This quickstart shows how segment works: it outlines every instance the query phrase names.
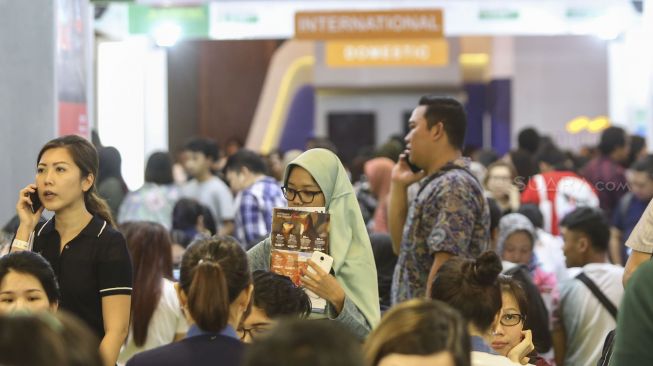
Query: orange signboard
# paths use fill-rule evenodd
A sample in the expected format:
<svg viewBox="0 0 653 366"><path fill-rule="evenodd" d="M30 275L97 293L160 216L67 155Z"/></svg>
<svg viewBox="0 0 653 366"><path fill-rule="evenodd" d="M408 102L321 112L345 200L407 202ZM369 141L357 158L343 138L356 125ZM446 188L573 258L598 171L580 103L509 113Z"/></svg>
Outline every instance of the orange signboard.
<svg viewBox="0 0 653 366"><path fill-rule="evenodd" d="M295 14L295 38L309 40L350 39L427 38L441 38L443 34L443 18L441 9L424 9L420 10L363 11L337 12L299 12Z"/></svg>
<svg viewBox="0 0 653 366"><path fill-rule="evenodd" d="M412 40L404 40L332 41L326 42L326 64L330 67L351 67L390 66L443 66L448 64L448 45L446 40L442 39L433 40L429 39L414 39Z"/></svg>

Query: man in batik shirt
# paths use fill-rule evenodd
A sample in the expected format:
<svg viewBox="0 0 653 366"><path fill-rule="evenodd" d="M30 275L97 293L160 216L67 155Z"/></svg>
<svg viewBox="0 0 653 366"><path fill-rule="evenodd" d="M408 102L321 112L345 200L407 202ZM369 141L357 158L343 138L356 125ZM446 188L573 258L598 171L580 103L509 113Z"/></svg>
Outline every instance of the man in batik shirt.
<svg viewBox="0 0 653 366"><path fill-rule="evenodd" d="M431 284L439 268L454 255L473 259L488 248L490 222L488 205L479 182L469 171L469 159L461 157L466 127L466 118L462 105L454 99L426 96L421 99L418 107L414 109L409 122L410 131L406 137L407 150L393 169L389 214L389 226L395 252L399 256L392 283L392 303L394 304L413 298L429 296ZM419 188L415 199L408 203L408 186L419 181ZM415 174L411 169L408 161L421 170Z"/></svg>

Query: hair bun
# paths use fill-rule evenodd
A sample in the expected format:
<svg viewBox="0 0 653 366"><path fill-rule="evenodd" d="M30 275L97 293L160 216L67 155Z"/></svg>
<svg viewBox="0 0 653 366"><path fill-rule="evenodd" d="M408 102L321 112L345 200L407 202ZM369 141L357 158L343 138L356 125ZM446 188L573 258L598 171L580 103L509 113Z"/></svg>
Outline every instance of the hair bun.
<svg viewBox="0 0 653 366"><path fill-rule="evenodd" d="M478 283L485 286L488 286L494 283L503 269L501 260L495 252L491 251L486 251L477 258L473 265L475 278Z"/></svg>

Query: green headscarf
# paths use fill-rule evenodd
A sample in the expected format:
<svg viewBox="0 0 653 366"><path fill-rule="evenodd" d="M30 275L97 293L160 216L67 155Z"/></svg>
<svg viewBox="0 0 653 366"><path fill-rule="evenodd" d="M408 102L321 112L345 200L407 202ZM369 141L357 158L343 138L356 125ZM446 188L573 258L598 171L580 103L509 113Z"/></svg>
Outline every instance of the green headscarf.
<svg viewBox="0 0 653 366"><path fill-rule="evenodd" d="M373 328L380 321L380 309L378 293L377 272L369 238L355 194L346 171L337 156L328 150L319 148L306 151L288 164L284 176L284 184L287 184L289 174L293 166L300 166L310 173L324 194L327 212L330 214L329 239L330 254L334 259L333 267L336 275L348 298L354 302Z"/></svg>

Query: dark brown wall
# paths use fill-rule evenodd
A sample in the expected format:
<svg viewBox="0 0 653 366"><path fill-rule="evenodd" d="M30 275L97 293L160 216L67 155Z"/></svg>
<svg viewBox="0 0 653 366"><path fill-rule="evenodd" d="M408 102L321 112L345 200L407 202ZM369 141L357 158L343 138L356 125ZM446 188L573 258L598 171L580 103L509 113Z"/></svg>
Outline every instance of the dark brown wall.
<svg viewBox="0 0 653 366"><path fill-rule="evenodd" d="M212 42L204 42L201 49L199 71L200 75L199 84L199 134L212 137L222 145L229 139L235 137L242 141L246 139L258 101L270 60L277 47L277 41L216 41Z"/></svg>
<svg viewBox="0 0 653 366"><path fill-rule="evenodd" d="M199 92L198 85L199 76L197 71L198 67L201 41L184 41L168 49L167 55L168 67L168 109L169 131L169 150L174 153L183 146L186 140L197 134L199 130L198 105Z"/></svg>
<svg viewBox="0 0 653 366"><path fill-rule="evenodd" d="M235 137L245 142L270 61L280 42L268 40L251 40L249 41L206 41L184 42L170 49L168 53L170 148L173 152L182 147L186 140L195 135L211 137L223 146L228 139Z"/></svg>

